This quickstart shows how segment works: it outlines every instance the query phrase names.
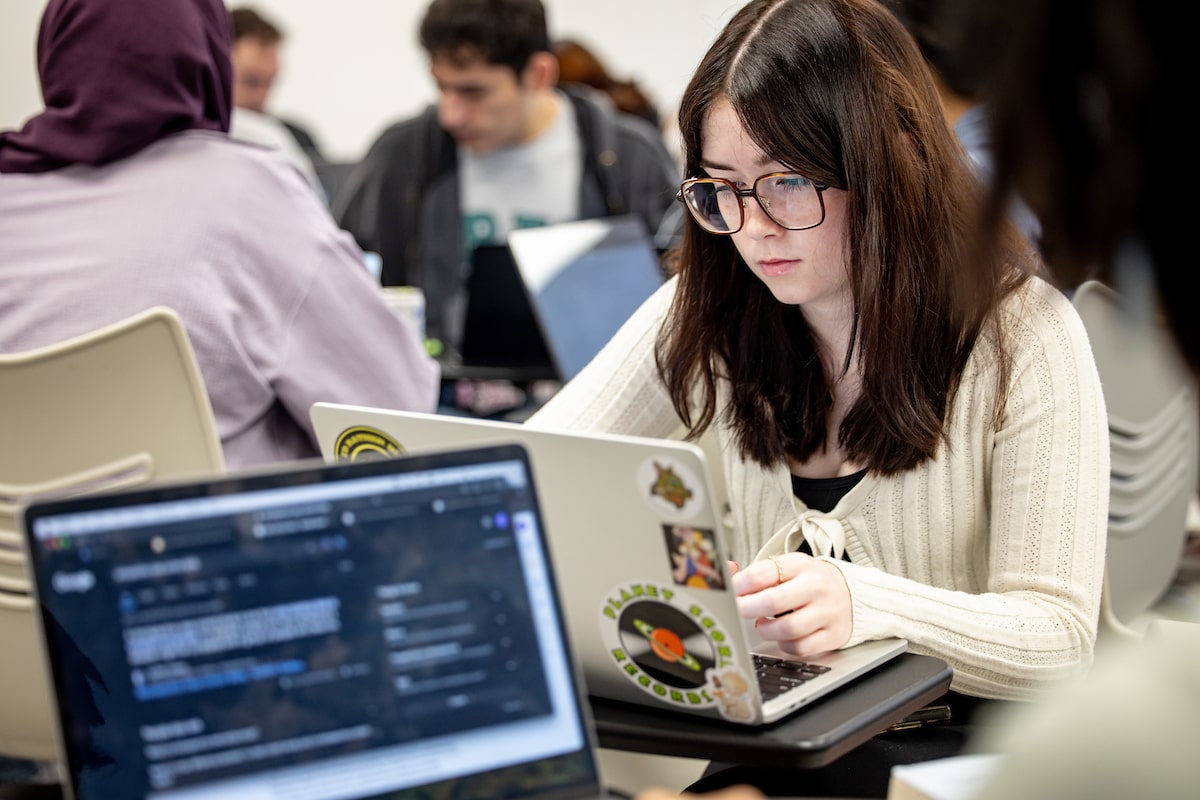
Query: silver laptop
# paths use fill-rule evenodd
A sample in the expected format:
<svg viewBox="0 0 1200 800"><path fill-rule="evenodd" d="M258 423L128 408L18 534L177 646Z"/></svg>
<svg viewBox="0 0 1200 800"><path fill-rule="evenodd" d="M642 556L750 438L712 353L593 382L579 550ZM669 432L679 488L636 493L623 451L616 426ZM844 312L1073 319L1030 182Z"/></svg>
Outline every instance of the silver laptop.
<svg viewBox="0 0 1200 800"><path fill-rule="evenodd" d="M559 378L564 382L572 378L594 357L646 298L662 285L664 278L653 243L636 215L592 219L515 230L508 235L508 246L529 298L530 305Z"/></svg>
<svg viewBox="0 0 1200 800"><path fill-rule="evenodd" d="M728 552L709 468L702 450L691 443L646 438L544 431L513 423L320 403L310 409L323 457L338 462L486 443L520 441L529 450L548 529L553 560L563 590L568 626L591 694L753 725L776 721L905 651L908 643L900 638L876 641L798 661L758 639L752 625L739 617L727 567Z"/></svg>
<svg viewBox="0 0 1200 800"><path fill-rule="evenodd" d="M66 761L65 797L86 800L125 798L300 800L451 797L580 798L601 796L584 686L568 644L526 451L515 444L337 466L314 461L286 469L31 505L22 515Z"/></svg>

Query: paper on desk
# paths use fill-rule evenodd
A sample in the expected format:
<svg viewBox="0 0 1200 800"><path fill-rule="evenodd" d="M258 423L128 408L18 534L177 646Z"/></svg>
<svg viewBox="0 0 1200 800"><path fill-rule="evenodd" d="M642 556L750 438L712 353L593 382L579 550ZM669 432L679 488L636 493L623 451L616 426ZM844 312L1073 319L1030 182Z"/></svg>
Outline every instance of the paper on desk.
<svg viewBox="0 0 1200 800"><path fill-rule="evenodd" d="M892 767L886 800L969 800L979 793L987 780L996 772L1004 756L1000 754L969 754Z"/></svg>

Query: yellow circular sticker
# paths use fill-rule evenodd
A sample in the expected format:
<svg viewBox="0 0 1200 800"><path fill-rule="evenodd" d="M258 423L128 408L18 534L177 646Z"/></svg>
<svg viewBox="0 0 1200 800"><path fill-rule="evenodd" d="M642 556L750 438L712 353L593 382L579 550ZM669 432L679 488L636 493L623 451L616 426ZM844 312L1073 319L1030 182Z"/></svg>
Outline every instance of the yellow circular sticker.
<svg viewBox="0 0 1200 800"><path fill-rule="evenodd" d="M338 437L335 443L335 459L337 463L384 459L403 454L404 450L395 440L380 430L366 426L354 426L343 431Z"/></svg>

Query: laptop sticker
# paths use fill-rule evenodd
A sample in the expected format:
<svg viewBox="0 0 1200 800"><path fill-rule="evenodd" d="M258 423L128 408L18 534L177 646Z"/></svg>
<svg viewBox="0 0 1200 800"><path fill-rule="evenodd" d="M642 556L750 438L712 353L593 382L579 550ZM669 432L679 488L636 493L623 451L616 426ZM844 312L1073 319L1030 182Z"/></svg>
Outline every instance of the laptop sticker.
<svg viewBox="0 0 1200 800"><path fill-rule="evenodd" d="M641 463L637 469L636 478L646 495L648 503L667 520L677 522L685 521L706 507L704 495L701 488L702 484L691 470L671 457L663 455L650 458Z"/></svg>
<svg viewBox="0 0 1200 800"><path fill-rule="evenodd" d="M674 582L679 585L697 589L725 589L725 583L717 562L715 538L712 530L681 524L669 524L663 526Z"/></svg>
<svg viewBox="0 0 1200 800"><path fill-rule="evenodd" d="M751 682L735 665L729 639L716 617L675 589L652 582L639 582L614 587L602 607L601 634L611 656L628 679L644 691L674 705L691 708L715 707L722 715L735 714L737 719L752 706L748 693Z"/></svg>
<svg viewBox="0 0 1200 800"><path fill-rule="evenodd" d="M338 436L335 443L335 461L339 463L382 459L404 454L404 449L395 440L380 430L366 426L353 426L342 431Z"/></svg>
<svg viewBox="0 0 1200 800"><path fill-rule="evenodd" d="M746 723L754 721L756 714L755 705L750 693L750 683L743 671L735 666L724 669L710 669L709 677L713 687L711 691L716 700L719 713L727 720Z"/></svg>

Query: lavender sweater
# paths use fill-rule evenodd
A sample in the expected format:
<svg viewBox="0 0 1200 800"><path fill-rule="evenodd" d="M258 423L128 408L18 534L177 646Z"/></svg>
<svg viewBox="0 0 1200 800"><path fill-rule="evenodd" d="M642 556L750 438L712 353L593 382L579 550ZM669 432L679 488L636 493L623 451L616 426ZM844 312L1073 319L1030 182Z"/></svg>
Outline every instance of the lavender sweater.
<svg viewBox="0 0 1200 800"><path fill-rule="evenodd" d="M176 309L185 324L210 396L227 464L229 468L315 456L317 451L308 415L311 403L321 400L424 411L435 409L440 374L414 329L388 310L351 237L339 229L302 176L278 154L213 132L191 131L160 140L131 157L100 168L77 165L42 174L0 174L0 352L21 352L71 338L159 304Z"/></svg>

